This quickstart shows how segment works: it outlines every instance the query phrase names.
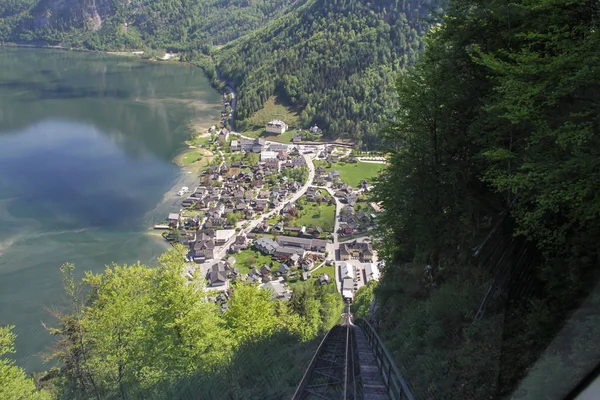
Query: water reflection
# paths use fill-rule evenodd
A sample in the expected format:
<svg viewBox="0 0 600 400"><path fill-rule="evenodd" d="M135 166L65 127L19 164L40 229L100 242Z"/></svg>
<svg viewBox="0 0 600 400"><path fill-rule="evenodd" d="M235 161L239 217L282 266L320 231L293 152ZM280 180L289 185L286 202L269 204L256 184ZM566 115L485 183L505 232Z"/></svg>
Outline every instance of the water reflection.
<svg viewBox="0 0 600 400"><path fill-rule="evenodd" d="M152 262L166 247L163 242L147 235L147 227L176 205L176 199L162 196L183 176L171 160L189 136L189 125L193 123L209 126L219 117L220 95L212 90L200 70L186 66L145 63L96 54L28 49L3 49L0 53L0 230L0 325L16 324L18 363L35 372L45 368L39 356L50 344L50 337L41 326L41 321L53 324L45 308L62 304L61 278L58 268L64 262L74 262L80 270L101 271L106 263Z"/></svg>

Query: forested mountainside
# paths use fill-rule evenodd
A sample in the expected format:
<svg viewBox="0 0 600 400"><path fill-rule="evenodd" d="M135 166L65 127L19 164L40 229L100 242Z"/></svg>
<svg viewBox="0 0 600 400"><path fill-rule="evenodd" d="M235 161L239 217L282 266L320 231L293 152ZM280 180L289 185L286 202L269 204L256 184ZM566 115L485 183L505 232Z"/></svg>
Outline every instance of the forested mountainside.
<svg viewBox="0 0 600 400"><path fill-rule="evenodd" d="M290 0L267 0L252 2L244 0L7 0L0 3L0 40L10 42L59 45L67 47L83 47L96 50L137 49L152 48L173 51L185 51L209 45L221 45L263 25L286 10Z"/></svg>
<svg viewBox="0 0 600 400"><path fill-rule="evenodd" d="M0 40L9 42L58 45L99 50L142 49L150 57L158 54L155 50L184 53L183 60L195 60L208 72L216 85L218 80L233 82L239 95L235 116L238 130L243 130L252 114L261 109L271 96L277 95L299 113L298 127L306 128L316 123L329 138L342 137L370 146L378 143L377 136L382 123L390 117L396 103L393 86L396 75L413 63L422 47L421 37L431 24L426 20L434 11L435 0L377 0L368 2L357 0L303 0L296 2L288 0L267 0L260 2L248 2L244 0L132 0L11 0L0 4Z"/></svg>
<svg viewBox="0 0 600 400"><path fill-rule="evenodd" d="M367 2L356 0L308 0L303 6L271 22L263 28L232 43L213 55L223 79L234 82L237 88L238 98L236 116L237 128L244 129L246 118L262 108L266 100L274 94L282 95L301 112L299 126L308 127L315 122L330 137L342 136L366 143L374 143L381 124L390 116L396 104L393 83L399 72L414 62L422 46L420 37L429 26L425 19L432 11L433 0L376 0Z"/></svg>
<svg viewBox="0 0 600 400"><path fill-rule="evenodd" d="M379 311L375 320L417 398L500 399L510 394L513 399L560 399L600 360L597 342L600 331L599 259L600 221L600 132L599 3L584 0L560 1L534 0L501 1L451 0L439 28L429 34L426 47L414 69L397 82L399 105L395 123L388 129L384 138L391 162L375 184L376 199L383 202L381 254L387 259L383 279L374 292ZM357 313L367 315L371 288L357 295Z"/></svg>
<svg viewBox="0 0 600 400"><path fill-rule="evenodd" d="M251 284L237 283L224 311L219 302L206 301L206 296L217 296L213 293L203 294L203 276L191 282L180 272L184 269L183 248L179 245L160 256L158 267L153 268L142 265L110 266L101 274L87 273L83 281L75 278L74 266L67 264L62 267L65 291L70 304L67 312L53 310L59 322L49 332L57 337L57 344L49 359L60 361L60 366L39 377L35 383L44 390L37 392L33 383L14 363L0 357L0 398L45 398L74 399L140 398L167 399L181 398L198 399L264 398L269 399L290 398L319 342L318 336L326 332L338 321L342 308L342 299L333 285L323 286L313 282L295 286L290 301L271 301L272 293ZM0 355L11 351L14 338L9 327L0 328Z"/></svg>

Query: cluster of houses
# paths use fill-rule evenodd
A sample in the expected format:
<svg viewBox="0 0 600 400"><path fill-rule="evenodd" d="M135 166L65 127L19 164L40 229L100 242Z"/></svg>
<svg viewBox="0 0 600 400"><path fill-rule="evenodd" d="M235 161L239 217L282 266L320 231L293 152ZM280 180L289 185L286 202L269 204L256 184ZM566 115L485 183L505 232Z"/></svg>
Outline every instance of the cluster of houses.
<svg viewBox="0 0 600 400"><path fill-rule="evenodd" d="M201 174L200 183L181 203L185 210L201 211L194 217L185 216L188 212L168 214L169 231L167 239L181 243L189 248L188 259L199 264L215 258L218 246L227 246L230 253L236 253L251 247L270 257L275 264L252 267L248 274L241 274L235 264L235 258L230 256L213 264L205 273L210 287L226 292L230 289L229 280L240 280L259 283L266 289L272 291L272 299L289 299L290 291L282 278L292 274L307 280L316 262L325 259L327 240L320 239L324 230L318 227L313 228L286 226L285 220L270 226L265 217L251 234L239 233L236 227L240 221L255 219L269 210L279 206L291 195L301 189L302 185L285 176L296 176L282 173L288 169L305 167L305 160L296 147L278 143L270 143L260 138L253 139L239 138L230 141L231 152L247 153L240 161L223 161L220 165L212 164ZM372 224L373 215L354 212L355 199L367 188L365 180L357 190L340 182L339 173L318 166L316 172L317 184L330 182L336 197L346 204L340 216L340 235L352 235ZM340 245L340 256L342 260L356 258L369 263L373 258L373 251L369 243L360 243L355 241ZM303 197L309 202L333 202L332 198L318 187L310 186ZM281 134L288 128L282 121L271 121L270 132ZM222 125L216 138L220 144L226 144L230 137L230 132ZM295 203L287 203L282 207L281 214L297 215ZM326 285L332 279L326 274L321 274L317 281ZM332 162L336 161L330 146L323 156ZM267 232L274 234L273 239L259 235Z"/></svg>
<svg viewBox="0 0 600 400"><path fill-rule="evenodd" d="M375 214L360 212L357 213L352 205L348 204L341 209L339 217L340 220L339 225L338 234L343 237L365 232L372 229L376 216Z"/></svg>
<svg viewBox="0 0 600 400"><path fill-rule="evenodd" d="M294 251L278 253L278 249L285 248L279 242L264 238L259 238L254 243L254 247L267 254L272 255L273 259L279 259L280 263L276 270L265 264L260 267L254 266L248 274L240 274L239 269L233 265L237 262L234 257L230 257L213 265L206 274L206 278L211 288L220 291L230 291L229 281L238 279L244 282L257 283L261 284L263 289L272 291L272 300L289 300L291 292L283 278L291 273L300 275L302 280L307 280L311 278L310 270L316 262L322 260L322 256L315 254L307 254L306 249L313 249L324 250L323 244L319 241L313 242L298 241L293 238L281 238L281 243ZM331 278L326 274L321 274L317 280L320 284L330 284ZM187 275L192 278L192 271L190 270Z"/></svg>
<svg viewBox="0 0 600 400"><path fill-rule="evenodd" d="M269 152L263 159L251 166L244 161L224 162L220 165L210 165L208 169L202 173L200 185L182 201L182 208L190 210L203 211L203 216L185 217L179 213L170 213L168 217L168 226L171 230L167 236L170 241L177 241L190 247L190 258L197 262L203 262L213 258L214 248L229 241L233 237L236 222L243 220L250 220L283 202L289 194L297 192L301 188L301 184L279 176L282 169L303 167L306 163L295 148L288 152L288 145L276 143L267 144L261 139L250 140L242 139L240 143L240 151ZM240 251L247 247L247 239L242 235L238 237L230 248L234 251ZM225 232L231 236L222 241L219 235ZM269 187L268 182L280 182L276 187ZM276 155L271 158L271 153Z"/></svg>

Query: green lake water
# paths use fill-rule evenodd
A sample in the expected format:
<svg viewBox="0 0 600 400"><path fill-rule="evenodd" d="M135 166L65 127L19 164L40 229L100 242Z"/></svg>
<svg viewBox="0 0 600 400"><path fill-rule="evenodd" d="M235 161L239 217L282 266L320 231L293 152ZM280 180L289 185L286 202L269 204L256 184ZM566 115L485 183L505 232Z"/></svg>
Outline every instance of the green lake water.
<svg viewBox="0 0 600 400"><path fill-rule="evenodd" d="M47 309L64 307L65 301L61 285L60 264L73 262L80 273L87 270L101 272L106 264L142 262L152 264L167 247L162 240L148 234L148 228L163 219L169 211L177 211L180 198L174 194L182 186L192 186L195 179L170 161L185 148L184 141L190 136L190 124L210 126L219 118L222 97L212 88L201 70L181 64L143 62L138 59L97 54L35 49L0 48L0 325L16 325L17 363L33 372L47 368L40 357L51 348L52 340L41 324L52 326L55 322Z"/></svg>

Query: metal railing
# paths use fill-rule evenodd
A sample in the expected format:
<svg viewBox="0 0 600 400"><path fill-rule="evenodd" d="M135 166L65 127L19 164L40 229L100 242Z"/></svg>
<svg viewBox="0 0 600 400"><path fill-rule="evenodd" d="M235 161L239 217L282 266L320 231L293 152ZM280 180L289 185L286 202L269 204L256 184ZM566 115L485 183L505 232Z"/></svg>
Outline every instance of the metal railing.
<svg viewBox="0 0 600 400"><path fill-rule="evenodd" d="M402 377L391 355L385 346L382 340L368 321L361 319L357 319L355 324L362 328L367 338L369 345L373 351L378 366L388 391L390 398L394 400L415 400L405 381Z"/></svg>

